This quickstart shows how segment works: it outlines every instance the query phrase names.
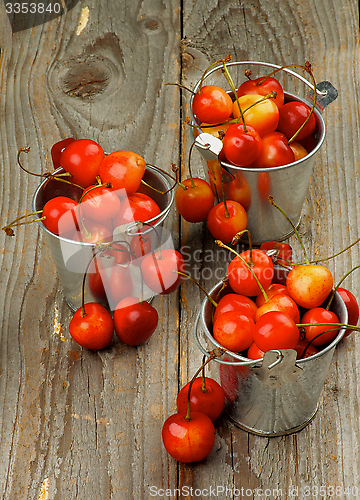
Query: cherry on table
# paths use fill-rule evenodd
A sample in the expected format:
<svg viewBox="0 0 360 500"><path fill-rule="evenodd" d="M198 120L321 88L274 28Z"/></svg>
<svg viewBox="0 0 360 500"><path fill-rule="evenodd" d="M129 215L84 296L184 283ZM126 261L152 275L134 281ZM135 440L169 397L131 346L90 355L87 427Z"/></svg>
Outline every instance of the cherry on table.
<svg viewBox="0 0 360 500"><path fill-rule="evenodd" d="M118 303L114 311L114 320L115 332L120 341L129 346L137 346L147 341L156 330L158 323L158 314L156 309L151 304L146 301L141 301L138 297L128 296Z"/></svg>
<svg viewBox="0 0 360 500"><path fill-rule="evenodd" d="M185 273L185 262L183 256L177 251L173 249L161 249L146 255L144 257L141 262L141 270L143 279L146 285L154 292L160 294L167 294L171 293L177 289L183 281L183 277L179 273Z"/></svg>
<svg viewBox="0 0 360 500"><path fill-rule="evenodd" d="M114 331L114 321L109 311L101 305L95 302L89 302L78 308L71 320L69 326L69 331L72 338L80 345L85 348L92 350L99 350L109 346L112 340Z"/></svg>
<svg viewBox="0 0 360 500"><path fill-rule="evenodd" d="M194 411L206 414L213 422L218 418L224 409L225 397L224 391L220 385L213 379L209 377L197 377L194 381L191 390L191 395L190 399L191 411ZM187 411L188 398L188 394L190 382L188 382L179 392L176 400L178 412L185 415Z"/></svg>
<svg viewBox="0 0 360 500"><path fill-rule="evenodd" d="M207 217L214 204L214 195L209 183L203 179L194 177L191 177L181 182L176 191L174 200L178 211L185 220L189 222L196 223L204 221Z"/></svg>
<svg viewBox="0 0 360 500"><path fill-rule="evenodd" d="M212 236L216 239L220 239L224 243L229 243L232 241L236 234L246 229L248 221L247 213L243 206L237 202L232 200L226 200L215 205L210 211L207 218L207 226Z"/></svg>

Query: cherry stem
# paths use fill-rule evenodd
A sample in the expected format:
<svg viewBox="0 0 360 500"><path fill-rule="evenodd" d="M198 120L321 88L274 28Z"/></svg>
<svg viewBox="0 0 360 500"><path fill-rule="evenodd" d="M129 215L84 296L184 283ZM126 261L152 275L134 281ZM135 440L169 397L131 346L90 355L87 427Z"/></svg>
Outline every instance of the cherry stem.
<svg viewBox="0 0 360 500"><path fill-rule="evenodd" d="M201 391L204 393L208 392L207 391L206 383L205 370L205 364L204 364L206 360L206 356L204 354L203 357L203 361L202 359L203 364L202 373L202 384Z"/></svg>
<svg viewBox="0 0 360 500"><path fill-rule="evenodd" d="M219 246L228 250L236 255L245 265L250 271L259 287L262 294L265 300L265 302L268 302L269 298L268 297L265 290L261 284L258 278L252 269L250 264L247 262L245 260L241 255L233 249L224 244L221 240L216 240L215 243Z"/></svg>
<svg viewBox="0 0 360 500"><path fill-rule="evenodd" d="M220 165L220 171L222 190L222 197L224 205L225 212L225 216L226 218L230 217L230 214L227 207L225 193L225 186L223 174L222 168Z"/></svg>
<svg viewBox="0 0 360 500"><path fill-rule="evenodd" d="M189 275L180 271L177 271L178 274L182 276L187 278L198 286L204 293L213 306L216 308L218 304L214 301L214 300L200 284L199 282L198 282L193 278Z"/></svg>
<svg viewBox="0 0 360 500"><path fill-rule="evenodd" d="M334 258L348 250L355 245L360 242L360 238L358 238L352 243L343 249L336 253L328 257L323 258L311 261L310 262L310 263L314 263L323 262L331 259ZM301 265L305 263L303 263L298 263L294 265Z"/></svg>
<svg viewBox="0 0 360 500"><path fill-rule="evenodd" d="M18 150L17 157L17 162L21 169L30 175L58 181L68 184L72 185L82 190L85 188L63 178L64 177L69 177L72 175L68 172L64 172L55 174L48 172L41 174L30 171L23 166L20 160L21 153L29 153L32 149L29 147L22 147Z"/></svg>
<svg viewBox="0 0 360 500"><path fill-rule="evenodd" d="M325 309L329 310L332 302L338 289L344 280L355 270L360 268L360 265L357 265L354 267L345 274L340 280L337 284L332 292L327 305Z"/></svg>
<svg viewBox="0 0 360 500"><path fill-rule="evenodd" d="M225 58L216 61L211 64L208 67L203 74L200 81L199 86L198 93L200 93L203 82L207 75L207 74L210 70L211 69L218 64L222 63L224 65L232 60L232 56L231 55L227 55Z"/></svg>
<svg viewBox="0 0 360 500"><path fill-rule="evenodd" d="M282 213L286 219L287 219L295 233L298 240L302 248L304 255L306 263L306 264L310 264L303 242L297 229L294 224L289 217L284 211L284 210L275 203L273 196L269 195L268 200L272 206L273 206Z"/></svg>
<svg viewBox="0 0 360 500"><path fill-rule="evenodd" d="M248 234L248 239L250 255L249 260L251 265L253 262L252 255L253 245L252 247L251 232L247 229L245 229L241 231L237 233L236 233L231 243L233 245L235 245L240 240L242 235L246 233Z"/></svg>
<svg viewBox="0 0 360 500"><path fill-rule="evenodd" d="M243 128L244 132L247 133L247 130L244 117L244 114L241 108L236 89L234 83L228 70L225 63L223 63L223 73L234 95L239 111L240 115L240 119L242 120ZM239 119L235 119L238 121L239 123Z"/></svg>
<svg viewBox="0 0 360 500"><path fill-rule="evenodd" d="M142 179L141 178L141 183L147 187L158 193L163 195L166 194L174 189L178 182L176 178L164 170L155 165L146 162L146 166L150 166L158 170L164 174L168 176L173 180L174 180L174 184L170 188L165 191L162 191L152 186Z"/></svg>
<svg viewBox="0 0 360 500"><path fill-rule="evenodd" d="M340 328L352 329L353 330L360 331L360 327L356 326L357 325L352 325L345 323L300 323L302 324L297 324L295 325L299 328L317 326L332 326ZM336 329L332 327L330 331Z"/></svg>
<svg viewBox="0 0 360 500"><path fill-rule="evenodd" d="M191 412L190 408L191 396L191 392L192 386L194 382L198 375L203 369L211 360L221 356L226 352L226 350L221 348L216 348L210 352L208 358L196 372L189 384L188 392L187 411L185 418L187 421L191 420Z"/></svg>
<svg viewBox="0 0 360 500"><path fill-rule="evenodd" d="M194 95L197 94L194 91L187 87L181 84L177 83L168 82L163 85L173 85L185 90L189 92Z"/></svg>
<svg viewBox="0 0 360 500"><path fill-rule="evenodd" d="M38 210L40 211L33 212L17 218L9 224L1 228L3 229L8 236L14 236L14 232L12 228L15 227L22 225L29 224L35 222L41 221L46 219L46 216L45 216L28 221L18 222L25 218L42 213L42 210Z"/></svg>

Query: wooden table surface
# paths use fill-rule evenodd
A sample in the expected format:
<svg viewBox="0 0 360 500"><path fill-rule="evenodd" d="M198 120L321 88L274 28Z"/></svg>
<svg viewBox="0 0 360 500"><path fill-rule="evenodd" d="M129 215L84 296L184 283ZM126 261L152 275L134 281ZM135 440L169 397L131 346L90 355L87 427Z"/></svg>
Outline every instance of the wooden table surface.
<svg viewBox="0 0 360 500"><path fill-rule="evenodd" d="M195 318L204 296L194 283L186 281L177 292L153 299L160 316L158 329L146 344L131 349L114 340L113 346L99 352L86 351L73 342L67 330L72 314L64 299L57 272L42 231L35 223L19 228L12 239L1 232L0 356L0 497L5 500L56 500L189 498L341 498L346 500L360 496L359 338L356 333L342 342L335 351L314 420L300 432L286 437L266 438L246 433L223 416L216 422L216 441L212 452L204 461L193 465L180 465L166 453L161 440L162 422L175 411L176 393L198 369L202 356L192 337ZM277 0L269 1L159 0L79 1L62 16L40 24L12 33L3 1L1 5L0 109L1 171L1 226L30 211L32 199L38 180L17 167L16 157L19 147L30 146L32 151L23 161L34 172L52 170L50 150L53 143L66 137L92 138L106 150L129 149L169 172L173 162L185 178L192 131L184 122L189 113L189 93L165 82L179 82L192 87L209 64L230 54L234 60L264 61L282 65L310 61L317 81L329 80L339 92L338 98L323 113L328 135L316 159L300 227L310 258L322 258L341 250L360 236L358 209L360 159L359 142L359 8L357 0ZM205 256L214 255L215 245L204 224L189 224L180 219L174 206L166 222L177 248L186 253L189 272L208 290L219 280L215 269L225 269L226 262ZM337 280L360 261L357 245L326 264ZM357 270L343 284L360 297ZM200 154L193 152L194 173L203 175ZM296 259L302 255L298 242L290 237ZM213 363L207 372L218 379L218 364ZM305 89L294 84L300 95Z"/></svg>

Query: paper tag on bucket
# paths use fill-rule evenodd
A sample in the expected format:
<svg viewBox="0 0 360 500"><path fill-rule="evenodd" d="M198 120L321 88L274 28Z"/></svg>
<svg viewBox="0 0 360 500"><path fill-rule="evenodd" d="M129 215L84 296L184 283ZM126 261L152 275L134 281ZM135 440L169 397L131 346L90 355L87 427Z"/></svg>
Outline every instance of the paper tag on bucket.
<svg viewBox="0 0 360 500"><path fill-rule="evenodd" d="M206 161L210 161L217 160L220 152L223 146L223 144L221 140L208 133L201 133L195 140L195 145Z"/></svg>

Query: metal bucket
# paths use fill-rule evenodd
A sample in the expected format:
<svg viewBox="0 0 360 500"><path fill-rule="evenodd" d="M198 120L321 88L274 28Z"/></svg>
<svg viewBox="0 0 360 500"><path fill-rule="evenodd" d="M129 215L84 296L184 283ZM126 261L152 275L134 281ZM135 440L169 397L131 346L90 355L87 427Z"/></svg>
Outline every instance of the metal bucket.
<svg viewBox="0 0 360 500"><path fill-rule="evenodd" d="M268 168L255 168L238 167L225 162L221 162L225 194L225 198L237 201L245 199L244 207L247 211L248 219L248 226L253 244L260 244L266 241L281 240L286 238L293 232L289 230L289 224L280 212L268 202L268 196L272 195L275 201L287 214L296 227L300 223L301 213L305 199L315 159L318 152L325 139L325 124L320 111L337 97L337 92L329 82L320 82L316 89L318 108L314 108L314 115L316 120L315 145L306 157L290 164L278 167ZM209 143L209 134L200 134L196 139L195 143L204 158L204 167L206 176L212 187L221 184L220 163L217 157L221 149L221 145L215 146L215 154L211 155L211 148L205 145ZM239 69L243 67L252 71L259 73L259 68L263 66L272 69L278 69L282 66L267 63L248 61L228 63L230 73L235 69L239 74ZM304 103L311 106L311 98L305 99L288 92L284 92L285 102L292 100ZM313 86L304 77L289 69L283 69L284 72L297 78L304 83L313 91ZM215 77L222 65L215 67L207 73L206 79ZM200 82L194 88L195 93L199 88ZM193 116L193 124L199 125ZM263 73L253 75L260 77ZM220 139L212 138L220 143ZM218 192L219 197L223 191Z"/></svg>
<svg viewBox="0 0 360 500"><path fill-rule="evenodd" d="M102 245L71 240L51 233L40 220L39 225L45 233L60 279L66 301L75 312L82 305L82 290L84 274L90 261L94 258L98 259L99 249ZM170 178L154 166L147 165L143 179L149 185L167 194L160 194L143 184L138 190L152 197L157 203L161 211L154 223L153 219L146 221L158 229L156 234L149 226L144 225L142 230L137 226L136 221L114 231L113 241L129 244L133 236L139 236L149 235L152 240L152 250L156 250L160 238L163 246L172 246L171 236L161 225L169 213L174 197L173 190L168 191L171 187ZM58 195L74 197L74 187L55 180L45 180L38 187L33 198L33 212L42 210L48 199ZM89 285L89 280L85 280L84 294L85 302L99 302L113 311L116 304L105 289L106 297L101 297L92 291ZM138 293L141 286L143 293L143 297L146 301L154 295L142 282L138 266L131 266L131 276L135 284L134 294ZM101 277L108 275L112 268L115 269L114 263L110 261L105 264ZM64 172L60 167L55 173Z"/></svg>
<svg viewBox="0 0 360 500"><path fill-rule="evenodd" d="M335 348L342 338L345 332L343 327L332 342L316 354L307 358L296 360L296 351L292 349L268 351L261 360L251 360L238 354L227 351L222 358L214 358L219 363L220 373L220 380L226 396L226 411L231 420L242 429L253 434L268 437L273 437L291 434L301 430L312 420L316 413L320 396ZM198 326L200 322L210 350L222 346L212 337L212 311L213 307L209 300L205 298L197 318L195 326L195 338L200 350L206 355L210 354L203 346L198 337ZM340 295L336 292L331 308L337 315L341 323L347 323L348 319L346 307ZM210 296L217 300L217 295L224 283L220 281L210 292ZM220 295L232 292L228 287Z"/></svg>

